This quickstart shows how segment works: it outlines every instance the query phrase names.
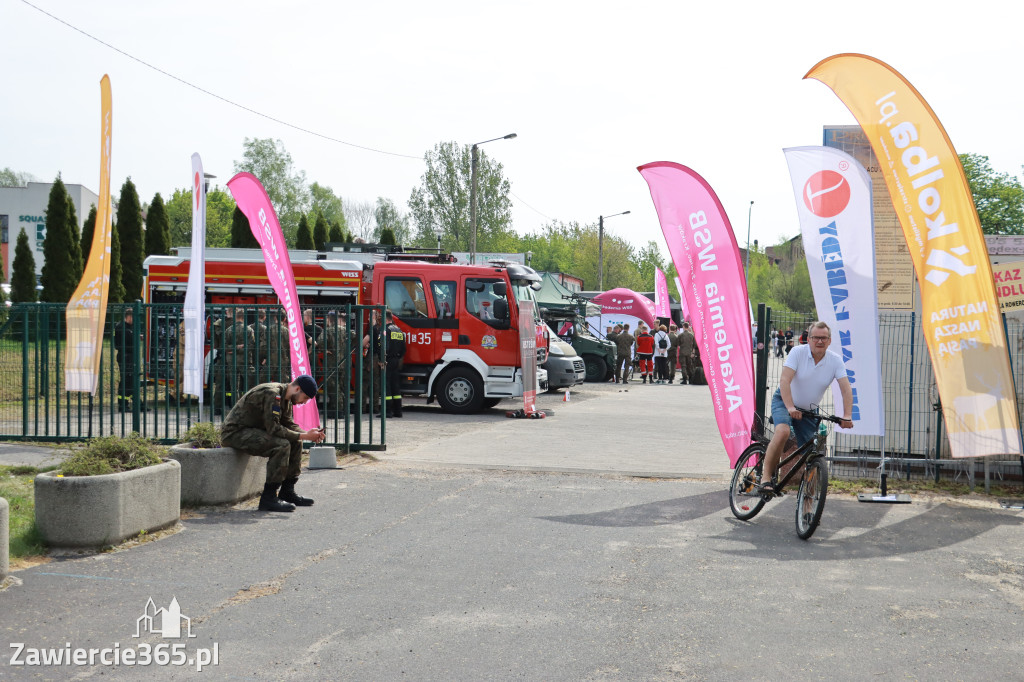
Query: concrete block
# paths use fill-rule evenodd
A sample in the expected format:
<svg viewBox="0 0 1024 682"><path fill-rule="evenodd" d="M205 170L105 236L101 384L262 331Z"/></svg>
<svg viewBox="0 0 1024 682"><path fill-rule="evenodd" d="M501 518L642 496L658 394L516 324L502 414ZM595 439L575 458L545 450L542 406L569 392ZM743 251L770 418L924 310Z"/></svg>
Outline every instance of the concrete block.
<svg viewBox="0 0 1024 682"><path fill-rule="evenodd" d="M211 448L194 448L187 444L171 447L168 456L181 464L181 505L186 506L230 504L261 494L265 483L268 458L255 456L229 447Z"/></svg>
<svg viewBox="0 0 1024 682"><path fill-rule="evenodd" d="M0 583L2 583L9 573L9 505L6 499L0 497Z"/></svg>
<svg viewBox="0 0 1024 682"><path fill-rule="evenodd" d="M35 515L37 527L46 543L52 547L101 547L119 543L144 531L154 531L173 525L180 518L180 486L181 466L177 461L165 459L161 464L125 472L95 476L60 477L56 471L39 474L35 477Z"/></svg>
<svg viewBox="0 0 1024 682"><path fill-rule="evenodd" d="M307 468L312 469L324 469L337 468L336 451L334 447L322 446L310 447L309 463Z"/></svg>

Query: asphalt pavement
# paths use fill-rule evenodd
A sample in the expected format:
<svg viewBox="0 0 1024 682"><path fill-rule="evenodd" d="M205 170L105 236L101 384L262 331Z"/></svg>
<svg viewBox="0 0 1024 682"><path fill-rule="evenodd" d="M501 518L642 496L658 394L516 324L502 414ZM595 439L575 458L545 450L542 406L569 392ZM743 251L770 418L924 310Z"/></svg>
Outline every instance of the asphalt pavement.
<svg viewBox="0 0 1024 682"><path fill-rule="evenodd" d="M807 543L796 538L792 495L771 503L751 523L739 522L729 511L724 476L728 466L714 426L706 387L601 385L571 392L568 404L549 394L539 400L553 414L544 420L510 420L497 410L461 419L442 414L433 406L410 406L403 421L389 422L388 452L337 469L304 472L297 489L317 503L290 514L260 514L252 501L233 507L186 510L178 529L109 553L64 555L15 572L16 583L0 594L0 679L160 679L387 680L605 680L860 679L892 676L915 679L1019 679L1024 615L1024 545L1019 542L1024 513L919 495L911 505L860 505L852 496L830 496L819 532ZM37 658L97 649L93 665L30 665ZM126 665L128 650L137 658L162 652L186 665ZM196 660L217 655L200 676ZM169 611L180 633L162 619Z"/></svg>

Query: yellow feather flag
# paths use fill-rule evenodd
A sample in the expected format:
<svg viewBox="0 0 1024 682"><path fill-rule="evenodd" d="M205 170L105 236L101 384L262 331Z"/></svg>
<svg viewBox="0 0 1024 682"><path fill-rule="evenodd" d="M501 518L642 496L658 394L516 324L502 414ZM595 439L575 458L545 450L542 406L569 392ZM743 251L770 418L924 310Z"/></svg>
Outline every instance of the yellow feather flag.
<svg viewBox="0 0 1024 682"><path fill-rule="evenodd" d="M934 112L911 84L889 66L872 57L856 54L840 54L821 61L805 75L829 86L857 118L877 157L912 256L921 292L923 332L927 340L953 457L966 457L1022 453L1014 384L988 254L966 177L953 146Z"/></svg>
<svg viewBox="0 0 1024 682"><path fill-rule="evenodd" d="M95 395L98 384L102 339L109 287L111 230L112 222L110 180L112 132L112 97L109 77L105 75L100 81L101 89L101 160L99 202L93 239L82 279L68 303L66 311L67 336L65 366L65 381L67 390L86 392Z"/></svg>

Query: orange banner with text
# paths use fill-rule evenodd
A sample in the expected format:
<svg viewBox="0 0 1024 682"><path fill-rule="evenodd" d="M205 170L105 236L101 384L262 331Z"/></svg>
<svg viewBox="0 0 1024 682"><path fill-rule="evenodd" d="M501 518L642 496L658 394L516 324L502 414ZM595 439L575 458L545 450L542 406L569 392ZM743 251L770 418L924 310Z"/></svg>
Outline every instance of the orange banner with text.
<svg viewBox="0 0 1024 682"><path fill-rule="evenodd" d="M105 74L101 81L101 161L99 195L96 222L91 247L81 281L68 303L66 310L67 336L65 366L66 390L86 392L95 395L98 384L103 329L105 321L109 284L111 229L112 223L110 181L112 130L112 97L109 77Z"/></svg>
<svg viewBox="0 0 1024 682"><path fill-rule="evenodd" d="M865 55L841 54L823 60L805 75L829 86L857 118L878 160L912 256L921 291L923 332L928 343L953 457L970 457L1003 454L1020 455L1022 451L1015 394L1005 336L986 246L967 182L955 150L935 114L914 87L888 65Z"/></svg>

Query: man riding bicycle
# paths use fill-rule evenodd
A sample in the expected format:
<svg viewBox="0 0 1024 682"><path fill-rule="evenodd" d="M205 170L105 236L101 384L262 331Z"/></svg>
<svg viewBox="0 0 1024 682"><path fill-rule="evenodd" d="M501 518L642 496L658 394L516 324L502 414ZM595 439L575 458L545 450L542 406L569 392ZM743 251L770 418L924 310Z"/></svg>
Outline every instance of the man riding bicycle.
<svg viewBox="0 0 1024 682"><path fill-rule="evenodd" d="M808 410L820 402L825 392L833 381L838 381L842 397L844 413L840 426L845 429L852 428L851 413L853 402L852 390L842 358L828 349L831 342L831 332L828 324L818 320L809 327L809 344L796 346L787 357L782 372L779 387L772 397L771 412L775 427L774 435L765 451L761 490L775 494L780 494L775 476L777 466L792 430L795 434L798 446L813 438L817 425L804 417L798 408Z"/></svg>

